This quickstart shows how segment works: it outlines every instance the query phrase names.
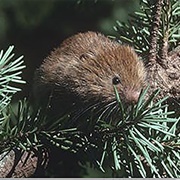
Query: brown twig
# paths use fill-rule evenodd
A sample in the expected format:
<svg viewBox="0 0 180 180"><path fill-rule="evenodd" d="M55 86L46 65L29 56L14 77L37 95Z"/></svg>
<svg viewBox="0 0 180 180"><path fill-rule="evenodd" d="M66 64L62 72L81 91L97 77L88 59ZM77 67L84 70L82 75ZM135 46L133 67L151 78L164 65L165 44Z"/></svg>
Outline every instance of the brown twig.
<svg viewBox="0 0 180 180"><path fill-rule="evenodd" d="M149 60L148 64L151 65L155 64L157 59L157 51L158 47L157 49L158 32L160 24L161 16L162 7L163 3L163 0L157 0L157 1L154 6L153 12L154 16L152 23L152 28L150 32L151 32L150 39L151 37L150 42L149 56Z"/></svg>
<svg viewBox="0 0 180 180"><path fill-rule="evenodd" d="M167 62L168 57L168 53L169 43L168 44L169 36L169 31L170 25L169 23L170 19L170 15L171 9L170 0L164 0L164 10L163 8L164 13L163 13L164 15L163 20L164 22L162 28L163 33L162 31L163 36L162 41L163 42L160 42L161 47L160 48L160 53L159 53L160 55L159 60L158 60L161 66L166 69L168 65L168 60Z"/></svg>
<svg viewBox="0 0 180 180"><path fill-rule="evenodd" d="M7 177L20 178L31 177L39 167L45 168L48 163L49 159L49 156L48 151L41 151L36 153L32 151L30 152L25 151L22 153L21 151L15 150L11 150L10 152L6 153L0 154L0 177L7 178Z"/></svg>

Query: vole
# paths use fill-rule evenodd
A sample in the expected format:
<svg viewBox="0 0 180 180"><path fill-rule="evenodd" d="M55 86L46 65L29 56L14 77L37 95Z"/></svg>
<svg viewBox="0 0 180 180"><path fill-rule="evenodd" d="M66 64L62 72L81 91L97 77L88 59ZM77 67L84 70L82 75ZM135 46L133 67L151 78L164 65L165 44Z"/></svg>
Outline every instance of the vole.
<svg viewBox="0 0 180 180"><path fill-rule="evenodd" d="M51 96L51 102L52 100L51 109L56 108L63 113L72 107L83 108L84 104L88 105L97 104L107 104L115 101L116 100L113 86L116 86L120 97L123 102L129 104L133 104L137 102L141 90L145 83L146 72L142 61L138 57L133 48L127 45L122 45L119 43L104 36L102 33L90 32L79 33L64 40L60 46L53 51L51 53L44 61L40 67L36 72L34 89L36 100L40 102L47 100Z"/></svg>

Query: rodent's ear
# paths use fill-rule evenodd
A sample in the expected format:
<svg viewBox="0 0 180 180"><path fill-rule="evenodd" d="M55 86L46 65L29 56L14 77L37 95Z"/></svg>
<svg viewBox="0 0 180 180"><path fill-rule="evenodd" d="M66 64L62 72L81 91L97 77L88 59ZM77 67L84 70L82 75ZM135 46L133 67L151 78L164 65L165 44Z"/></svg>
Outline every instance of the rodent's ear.
<svg viewBox="0 0 180 180"><path fill-rule="evenodd" d="M80 55L79 59L81 60L94 59L95 59L95 54L91 51L87 51L89 52L86 52Z"/></svg>

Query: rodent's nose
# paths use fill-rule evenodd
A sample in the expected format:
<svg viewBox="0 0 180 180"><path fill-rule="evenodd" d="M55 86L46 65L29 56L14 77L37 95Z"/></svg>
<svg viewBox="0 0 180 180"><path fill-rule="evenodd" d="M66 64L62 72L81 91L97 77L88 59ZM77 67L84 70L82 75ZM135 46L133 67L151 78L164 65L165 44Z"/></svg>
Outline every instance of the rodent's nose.
<svg viewBox="0 0 180 180"><path fill-rule="evenodd" d="M127 103L131 104L135 104L139 101L138 100L140 94L140 91L135 90L131 90L129 89L128 91L128 88L125 92L125 95Z"/></svg>

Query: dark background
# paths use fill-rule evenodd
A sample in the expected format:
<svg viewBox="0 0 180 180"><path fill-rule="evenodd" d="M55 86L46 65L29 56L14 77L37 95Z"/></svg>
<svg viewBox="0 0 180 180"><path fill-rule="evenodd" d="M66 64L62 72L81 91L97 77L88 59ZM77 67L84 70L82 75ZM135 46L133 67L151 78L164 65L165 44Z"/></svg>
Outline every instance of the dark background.
<svg viewBox="0 0 180 180"><path fill-rule="evenodd" d="M16 57L24 54L24 62L27 68L23 70L23 79L27 82L26 85L17 85L22 87L22 92L15 94L14 102L30 95L32 90L33 78L35 69L39 67L43 60L50 52L54 48L60 45L63 40L68 37L79 32L90 31L98 31L106 35L116 36L118 37L113 27L116 25L116 21L127 22L128 20L128 15L138 9L139 1L131 0L57 0L0 0L0 49L6 50L11 45L15 46L14 50ZM78 173L79 175L84 174L80 177L112 177L110 171L104 174L91 168L86 163L86 173L82 172L85 171L79 167L75 168L74 163L70 162L73 166L70 170L64 166L61 175L62 176L67 173L70 176ZM63 167L57 164L57 173ZM64 159L68 159L69 155L64 154ZM51 176L53 177L54 172L50 172ZM69 166L69 159L67 163Z"/></svg>
<svg viewBox="0 0 180 180"><path fill-rule="evenodd" d="M113 28L116 24L117 20L125 22L128 20L128 15L138 8L138 1L128 0L0 0L0 49L6 50L11 45L15 45L14 51L17 57L23 54L26 68L23 72L23 78L28 83L25 85L21 85L23 91L17 94L18 99L28 95L31 90L33 81L34 70L39 67L45 57L66 38L76 33L90 30L102 32L106 35L111 35L116 36L116 32Z"/></svg>

